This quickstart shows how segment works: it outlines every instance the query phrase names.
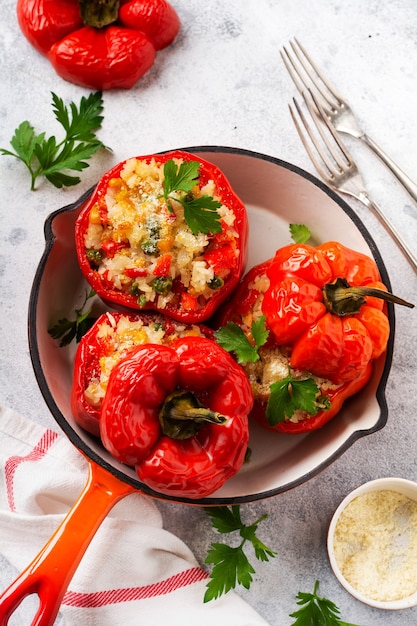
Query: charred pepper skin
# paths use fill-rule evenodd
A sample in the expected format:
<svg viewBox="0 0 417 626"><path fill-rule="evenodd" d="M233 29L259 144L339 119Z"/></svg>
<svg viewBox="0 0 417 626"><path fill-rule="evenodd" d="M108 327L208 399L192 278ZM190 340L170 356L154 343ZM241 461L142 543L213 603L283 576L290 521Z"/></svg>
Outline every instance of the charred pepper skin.
<svg viewBox="0 0 417 626"><path fill-rule="evenodd" d="M134 466L139 479L153 490L168 495L202 499L217 490L240 469L244 461L249 439L248 416L253 404L253 397L249 382L243 370L226 351L209 339L193 337L178 338L171 346L147 345L133 350L113 368L101 412L100 433L104 447L121 462ZM195 434L184 439L172 438L161 431L159 414L164 400L177 389L191 392L207 408L225 418L224 423L204 423Z"/></svg>
<svg viewBox="0 0 417 626"><path fill-rule="evenodd" d="M99 28L85 23L82 18L78 0L17 0L17 16L20 27L25 37L38 51L47 56L57 73L66 80L91 89L104 90L120 88L129 89L149 70L154 61L157 51L170 45L177 35L180 25L179 18L173 7L165 0L120 0L120 5L114 22Z"/></svg>
<svg viewBox="0 0 417 626"><path fill-rule="evenodd" d="M214 266L229 263L230 272L212 293L202 306L180 283L175 282L176 299L168 303L162 308L158 308L157 302L141 302L137 294L117 290L112 283L107 280L106 274L100 274L88 258L88 252L85 247L85 235L88 229L90 213L94 206L99 206L102 222L106 221L106 210L104 206L104 200L110 180L119 177L126 161L120 163L107 172L100 180L87 205L82 210L75 225L75 241L79 265L86 279L100 298L111 306L133 309L158 311L178 321L188 323L202 323L209 319L223 302L230 296L242 276L246 264L248 240L248 220L245 206L233 190L228 180L219 168L206 160L181 150L176 150L165 153L135 157L139 160L149 162L154 159L161 165L172 159L181 159L185 161L195 161L200 164L199 177L202 185L213 179L215 183L221 203L232 209L235 215L234 227L237 232L236 244L240 250L238 256L224 254L229 245L223 239L223 233L213 234L207 253L207 262Z"/></svg>
<svg viewBox="0 0 417 626"><path fill-rule="evenodd" d="M251 269L241 281L230 300L221 308L216 317L216 327L225 326L229 320L244 328L246 319L263 298L261 306L269 333L267 347L281 346L287 351L290 366L330 380L339 386L326 392L331 404L330 408L298 422L285 421L271 426L265 417L266 403L255 399L251 417L268 429L291 434L299 434L319 429L339 412L345 400L362 389L370 379L373 369L373 361L385 352L390 330L383 300L373 296L367 297L357 313L341 317L329 312L324 301L323 287L339 278L345 278L350 285L360 287L374 287L386 292L386 288L381 281L378 267L370 257L350 249L337 242L328 242L317 247L301 244L294 244L278 249L274 257ZM269 287L261 293L256 286L261 277L267 277Z"/></svg>

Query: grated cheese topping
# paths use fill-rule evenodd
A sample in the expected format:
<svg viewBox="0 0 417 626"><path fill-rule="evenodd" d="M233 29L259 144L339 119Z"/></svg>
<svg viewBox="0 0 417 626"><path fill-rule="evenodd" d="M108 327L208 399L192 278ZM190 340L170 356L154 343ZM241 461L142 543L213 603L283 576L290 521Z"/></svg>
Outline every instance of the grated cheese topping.
<svg viewBox="0 0 417 626"><path fill-rule="evenodd" d="M389 490L382 490L359 495L350 502L343 511L336 525L334 537L334 555L340 570L352 587L369 599L385 602L403 599L417 592L417 502L400 493Z"/></svg>

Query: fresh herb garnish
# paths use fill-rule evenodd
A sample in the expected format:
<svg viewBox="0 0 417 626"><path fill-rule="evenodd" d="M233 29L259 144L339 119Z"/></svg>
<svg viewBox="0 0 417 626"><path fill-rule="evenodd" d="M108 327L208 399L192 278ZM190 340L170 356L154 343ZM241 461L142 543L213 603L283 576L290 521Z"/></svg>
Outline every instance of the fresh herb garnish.
<svg viewBox="0 0 417 626"><path fill-rule="evenodd" d="M199 170L200 164L196 161L183 161L178 167L171 158L164 165L164 197L167 205L170 211L174 213L171 201L174 200L182 205L184 212L184 218L188 226L195 236L200 232L206 234L222 233L221 217L217 210L222 205L212 197L206 194L200 197L194 198L191 192L194 186L198 183L199 177ZM171 195L175 192L175 196Z"/></svg>
<svg viewBox="0 0 417 626"><path fill-rule="evenodd" d="M256 362L260 358L258 350L266 343L269 333L265 326L265 321L266 317L262 316L252 323L251 327L251 331L254 342L253 345L247 337L241 327L233 322L228 322L227 325L214 332L217 343L227 351L234 353L239 364L251 362Z"/></svg>
<svg viewBox="0 0 417 626"><path fill-rule="evenodd" d="M16 130L10 142L14 152L0 147L0 154L14 157L23 162L30 172L31 178L31 190L35 190L35 183L39 176L43 176L57 188L79 184L80 180L79 176L72 176L65 172L69 170L80 171L88 167L87 161L99 148L105 147L93 132L100 128L102 121L103 101L101 92L92 93L87 98L83 96L78 107L72 101L67 108L60 97L51 91L54 116L65 131L65 136L63 140L58 142L54 135L47 139L45 131L37 135L32 125L27 121L23 121Z"/></svg>
<svg viewBox="0 0 417 626"><path fill-rule="evenodd" d="M95 320L89 317L93 308L89 308L86 312L84 309L88 300L95 296L95 291L91 289L92 290L86 292L84 300L80 308L75 309L75 320L70 320L64 317L58 320L55 325L48 329L48 332L53 339L61 340L59 344L60 348L66 346L75 338L78 343L83 335L87 332L94 322Z"/></svg>
<svg viewBox="0 0 417 626"><path fill-rule="evenodd" d="M275 557L276 553L265 545L256 535L258 525L269 516L265 514L250 525L246 525L242 522L240 512L240 504L229 507L210 507L204 509L211 518L213 526L219 532L223 534L238 531L242 540L236 548L220 543L212 543L205 562L214 564L204 598L204 603L217 598L235 588L238 583L248 590L253 580L252 576L255 572L243 549L248 540L252 545L257 559L261 561L269 561L270 557Z"/></svg>
<svg viewBox="0 0 417 626"><path fill-rule="evenodd" d="M295 243L305 243L311 238L311 233L307 226L303 224L290 224L289 227L292 238Z"/></svg>
<svg viewBox="0 0 417 626"><path fill-rule="evenodd" d="M298 592L297 597L297 604L302 607L289 615L295 619L291 626L356 626L340 620L339 616L340 612L339 608L331 601L325 598L318 596L318 592L319 582L316 580L313 593Z"/></svg>
<svg viewBox="0 0 417 626"><path fill-rule="evenodd" d="M270 385L270 397L269 397L265 416L269 424L272 426L291 418L296 410L301 410L305 411L311 415L315 415L319 409L324 410L330 406L330 400L326 397L320 395L320 407L318 401L319 388L312 378L304 379L295 379L290 375L285 378Z"/></svg>

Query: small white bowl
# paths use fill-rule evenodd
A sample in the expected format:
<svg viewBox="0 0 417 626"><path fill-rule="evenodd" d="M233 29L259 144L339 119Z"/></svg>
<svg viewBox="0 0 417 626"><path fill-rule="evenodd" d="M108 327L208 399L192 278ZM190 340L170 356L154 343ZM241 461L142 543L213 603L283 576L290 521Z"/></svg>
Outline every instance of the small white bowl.
<svg viewBox="0 0 417 626"><path fill-rule="evenodd" d="M336 510L334 514L329 527L327 545L330 562L332 568L335 575L344 588L354 597L364 603L375 608L391 610L409 608L417 605L417 561L415 565L416 571L415 577L416 579L416 591L405 597L385 601L374 599L365 595L357 589L346 579L336 558L334 546L335 532L341 515L349 504L356 498L372 492L385 491L396 492L409 498L417 502L417 483L406 479L390 477L372 480L364 484L353 491L343 500ZM417 526L413 531L417 536Z"/></svg>

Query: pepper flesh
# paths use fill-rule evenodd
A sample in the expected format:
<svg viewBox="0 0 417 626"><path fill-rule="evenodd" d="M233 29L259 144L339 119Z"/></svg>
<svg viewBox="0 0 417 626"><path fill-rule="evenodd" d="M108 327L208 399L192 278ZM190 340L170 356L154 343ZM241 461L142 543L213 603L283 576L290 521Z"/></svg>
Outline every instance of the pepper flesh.
<svg viewBox="0 0 417 626"><path fill-rule="evenodd" d="M329 242L316 247L300 244L293 244L279 249L273 258L251 269L243 279L230 300L222 307L216 318L216 327L224 326L230 321L239 325L251 339L251 321L264 314L269 336L264 350L279 348L287 358L288 370L315 376L331 383L320 392L330 400L330 408L294 421L287 419L271 427L265 417L267 400L265 396L256 397L251 416L267 428L287 433L297 434L319 429L339 412L345 400L363 388L370 378L373 370L373 361L385 351L389 334L389 322L383 301L376 297L367 297L357 314L340 317L328 311L324 302L323 287L340 277L346 278L350 285L374 287L386 292L386 288L381 281L379 271L375 263L370 257L350 249L337 242Z"/></svg>
<svg viewBox="0 0 417 626"><path fill-rule="evenodd" d="M20 28L27 39L38 51L47 56L58 74L66 80L92 89L103 90L117 88L130 89L152 65L157 51L170 45L177 35L179 28L179 18L172 6L165 0L121 0L117 21L101 28L84 25L77 0L17 0L17 15Z"/></svg>
<svg viewBox="0 0 417 626"><path fill-rule="evenodd" d="M113 368L101 410L100 433L104 447L116 458L122 462L135 467L138 477L151 489L167 495L195 498L206 497L218 489L239 470L244 461L249 438L248 423L248 414L252 407L253 399L249 382L244 372L231 356L210 339L193 337L185 337L175 341L169 346L149 345L135 348ZM174 439L162 433L158 415L164 399L177 389L192 392L204 406L228 419L223 424L209 423L202 425L196 434L185 439Z"/></svg>
<svg viewBox="0 0 417 626"><path fill-rule="evenodd" d="M135 309L159 311L174 319L188 323L199 323L207 320L231 293L239 281L246 264L248 232L248 221L245 206L232 189L229 182L217 166L184 151L178 150L162 154L136 157L136 163L143 164L155 163L159 168L169 160L199 163L199 188L202 189L213 180L219 202L235 215L232 229L223 221L221 222L222 232L207 235L203 248L199 245L198 261L211 271L220 274L221 281L215 285L208 283L203 295L192 292L192 284L187 284L183 281L181 269L171 283L165 286L170 290L171 299L160 304L158 298L143 300L135 289L135 282L126 278L124 287L118 286L109 278L108 274L90 262L89 253L85 241L91 224L105 230L108 224L108 211L105 196L112 185L115 190L121 185L122 202L130 203L130 198L124 196L124 183L120 176L129 160L120 163L105 174L101 179L87 204L78 217L75 229L76 248L80 267L85 277L95 291L102 299L110 304ZM158 242L155 267L148 275L158 278L171 268L171 257ZM166 213L163 223L171 228L176 220L175 213ZM195 238L189 230L185 237L187 242L191 238L194 246ZM122 240L126 240L126 233L120 229L117 234ZM110 228L110 236L115 236L115 229ZM130 225L123 222L123 229ZM141 257L148 258L146 252ZM162 244L168 245L165 239Z"/></svg>

